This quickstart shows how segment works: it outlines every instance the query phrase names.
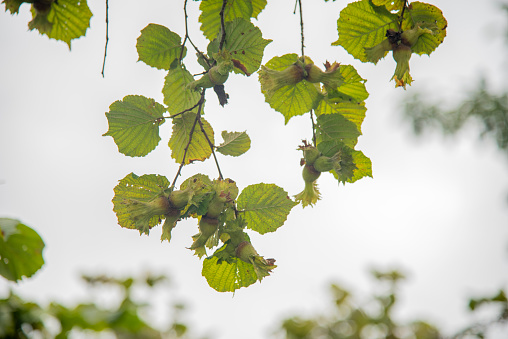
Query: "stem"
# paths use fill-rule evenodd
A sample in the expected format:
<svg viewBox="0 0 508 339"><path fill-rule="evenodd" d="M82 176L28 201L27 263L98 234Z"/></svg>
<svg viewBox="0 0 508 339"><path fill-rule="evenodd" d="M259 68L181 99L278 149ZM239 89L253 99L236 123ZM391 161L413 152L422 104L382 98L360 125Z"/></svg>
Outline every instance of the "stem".
<svg viewBox="0 0 508 339"><path fill-rule="evenodd" d="M192 110L202 104L201 98L195 105L178 113L176 113L167 117L162 117L165 119L171 119L183 114Z"/></svg>
<svg viewBox="0 0 508 339"><path fill-rule="evenodd" d="M219 177L222 181L223 177L217 158L214 150L215 146L211 141L209 137L204 128L204 127L200 117L198 121L198 122L200 126L201 130L205 137L211 149L212 154L214 158L217 169L218 169Z"/></svg>
<svg viewBox="0 0 508 339"><path fill-rule="evenodd" d="M221 22L221 29L222 33L219 46L219 51L221 51L223 47L223 45L225 41L226 36L225 27L224 14L227 3L227 0L223 0L223 2L221 10L219 14L220 14Z"/></svg>
<svg viewBox="0 0 508 339"><path fill-rule="evenodd" d="M402 24L404 16L405 9L408 7L408 0L404 0L403 7L402 7L400 19L399 24L399 31L401 34L402 30Z"/></svg>
<svg viewBox="0 0 508 339"><path fill-rule="evenodd" d="M109 38L108 34L109 28L109 20L108 15L109 11L108 0L105 1L106 7L106 20L105 18L106 24L106 38L104 56L103 61L102 72L101 72L103 79L105 75L105 66L106 62L107 50Z"/></svg>
<svg viewBox="0 0 508 339"><path fill-rule="evenodd" d="M298 1L300 16L301 35L301 47L302 57L304 57L305 56L304 51L304 30L303 17L303 13L301 0L296 0Z"/></svg>
<svg viewBox="0 0 508 339"><path fill-rule="evenodd" d="M189 139L187 145L185 146L184 153L183 157L176 175L172 183L171 187L174 187L176 183L177 178L181 175L181 171L185 163L186 156L191 143L195 128L196 125L200 118L201 113L204 102L204 97L206 89L203 89L201 93L201 97L198 103L198 110L197 114L190 131L189 135Z"/></svg>
<svg viewBox="0 0 508 339"><path fill-rule="evenodd" d="M310 110L310 114L312 125L312 132L313 136L312 137L312 141L315 148L316 146L316 141L315 126L313 110Z"/></svg>
<svg viewBox="0 0 508 339"><path fill-rule="evenodd" d="M188 31L188 23L187 4L187 0L185 0L184 3L184 12L185 30L185 34L181 49L179 58L180 62L182 61L183 57L184 48L187 40L189 41L197 53L203 56L207 63L208 63L208 59L204 56L203 52L201 52L193 42L190 37Z"/></svg>

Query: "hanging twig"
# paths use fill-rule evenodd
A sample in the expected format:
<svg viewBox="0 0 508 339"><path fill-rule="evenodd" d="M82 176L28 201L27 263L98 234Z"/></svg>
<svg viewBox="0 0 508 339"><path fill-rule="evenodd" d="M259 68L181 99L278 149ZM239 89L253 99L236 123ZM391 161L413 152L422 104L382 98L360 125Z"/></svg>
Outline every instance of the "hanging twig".
<svg viewBox="0 0 508 339"><path fill-rule="evenodd" d="M109 20L108 16L109 12L108 0L105 1L106 5L106 38L104 56L103 61L102 72L101 72L103 79L105 75L105 66L106 62L107 50L109 38L108 34L109 28Z"/></svg>
<svg viewBox="0 0 508 339"><path fill-rule="evenodd" d="M223 2L221 10L219 14L220 14L221 24L221 37L219 45L219 51L221 51L226 38L225 23L224 17L225 9L227 4L227 0L223 0Z"/></svg>
<svg viewBox="0 0 508 339"><path fill-rule="evenodd" d="M184 5L184 9L185 29L185 36L182 45L179 58L180 62L183 58L183 54L185 45L187 40L191 43L196 52L204 57L204 55L191 40L188 31L188 23L187 4L187 0L185 0ZM204 59L208 62L207 58Z"/></svg>
<svg viewBox="0 0 508 339"><path fill-rule="evenodd" d="M304 51L304 30L303 17L303 13L301 0L296 0L298 1L300 16L301 35L301 47L302 57L304 57L305 56Z"/></svg>
<svg viewBox="0 0 508 339"><path fill-rule="evenodd" d="M219 179L223 180L223 177L217 158L214 150L215 146L211 141L209 137L204 128L204 126L201 120L201 116L198 121L199 124L201 128L201 130L205 137L211 149L212 154L214 158L216 166L218 170L219 175Z"/></svg>
<svg viewBox="0 0 508 339"><path fill-rule="evenodd" d="M203 89L201 93L201 97L199 101L198 110L197 114L190 131L189 134L189 139L184 149L184 154L178 170L173 181L171 186L174 187L184 165L188 150L192 141L193 136L195 128L196 125L200 118L201 113L204 102L204 98L206 89Z"/></svg>
<svg viewBox="0 0 508 339"><path fill-rule="evenodd" d="M312 126L312 135L313 133L312 139L314 147L317 147L316 142L315 124L314 119L313 110L310 110L310 114Z"/></svg>

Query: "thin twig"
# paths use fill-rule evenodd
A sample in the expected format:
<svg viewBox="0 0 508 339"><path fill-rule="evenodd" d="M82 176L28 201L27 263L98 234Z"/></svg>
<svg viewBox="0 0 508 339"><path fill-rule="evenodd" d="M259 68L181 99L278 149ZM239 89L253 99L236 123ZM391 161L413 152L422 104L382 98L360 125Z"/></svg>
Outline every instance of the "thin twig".
<svg viewBox="0 0 508 339"><path fill-rule="evenodd" d="M188 40L199 55L203 56L204 60L209 64L208 60L205 56L203 52L201 52L193 42L190 37L189 33L188 32L188 23L187 4L187 0L185 0L184 5L185 32L185 36L182 44L179 58L180 62L182 61L185 48L186 41Z"/></svg>
<svg viewBox="0 0 508 339"><path fill-rule="evenodd" d="M103 79L105 75L105 66L106 62L107 50L109 38L108 34L109 30L109 9L108 0L105 1L106 5L106 38L104 56L103 61L102 72L101 72Z"/></svg>
<svg viewBox="0 0 508 339"><path fill-rule="evenodd" d="M408 6L408 0L404 0L402 9L399 24L399 32L402 32L402 23L404 18L404 14L405 10Z"/></svg>
<svg viewBox="0 0 508 339"><path fill-rule="evenodd" d="M219 14L220 14L221 24L221 33L222 33L219 46L219 51L221 51L223 47L226 38L225 23L224 17L225 9L227 4L227 0L223 0L223 2L221 10Z"/></svg>
<svg viewBox="0 0 508 339"><path fill-rule="evenodd" d="M212 154L214 158L216 166L218 170L219 175L219 179L223 180L223 177L217 158L214 150L215 146L211 141L209 137L204 128L204 126L201 120L201 116L198 121L199 124L201 128L201 130L205 137L211 149Z"/></svg>
<svg viewBox="0 0 508 339"><path fill-rule="evenodd" d="M187 112L191 111L195 108L202 104L201 98L195 105L182 111L178 113L176 113L167 117L162 117L165 119L172 119Z"/></svg>
<svg viewBox="0 0 508 339"><path fill-rule="evenodd" d="M298 1L300 17L301 35L301 47L302 57L304 57L305 56L304 51L304 30L303 15L302 4L301 0L296 0Z"/></svg>
<svg viewBox="0 0 508 339"><path fill-rule="evenodd" d="M313 110L310 110L310 114L312 126L312 131L313 135L312 138L313 144L316 148L316 139L315 126Z"/></svg>
<svg viewBox="0 0 508 339"><path fill-rule="evenodd" d="M187 145L185 146L184 153L183 157L178 170L172 183L171 187L174 187L176 183L177 179L180 175L183 167L185 163L186 156L192 140L195 128L196 125L199 120L204 102L204 97L206 89L202 89L201 97L199 101L198 110L197 114L190 131L189 134L189 139Z"/></svg>

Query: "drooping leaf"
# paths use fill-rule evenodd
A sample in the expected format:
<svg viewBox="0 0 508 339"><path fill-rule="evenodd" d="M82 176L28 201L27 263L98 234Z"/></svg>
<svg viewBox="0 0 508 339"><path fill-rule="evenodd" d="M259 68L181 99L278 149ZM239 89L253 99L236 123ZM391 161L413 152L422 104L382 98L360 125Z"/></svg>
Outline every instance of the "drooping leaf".
<svg viewBox="0 0 508 339"><path fill-rule="evenodd" d="M404 0L372 0L372 3L377 6L384 6L390 11L398 10L402 10L402 7L404 3Z"/></svg>
<svg viewBox="0 0 508 339"><path fill-rule="evenodd" d="M291 210L296 204L281 187L271 184L262 183L250 185L243 189L237 200L237 207L241 214L245 222L247 222L247 228L251 229L262 234L275 231L282 226Z"/></svg>
<svg viewBox="0 0 508 339"><path fill-rule="evenodd" d="M340 45L350 54L354 57L364 62L369 61L365 55L365 48L373 47L385 39L387 29L393 29L397 30L397 15L391 13L383 6L375 6L368 0L361 0L347 5L341 12L337 24L339 39L331 45Z"/></svg>
<svg viewBox="0 0 508 339"><path fill-rule="evenodd" d="M348 120L340 114L324 114L326 115L321 115L317 118L316 131L316 136L318 144L322 142L330 141L341 142L352 148L356 145L360 132L357 128L356 124Z"/></svg>
<svg viewBox="0 0 508 339"><path fill-rule="evenodd" d="M29 30L37 29L41 34L45 34L50 38L63 41L71 48L71 40L84 36L89 25L92 14L87 4L87 0L59 0L51 3L50 8L42 10L36 10L32 4L32 14L33 18L29 25Z"/></svg>
<svg viewBox="0 0 508 339"><path fill-rule="evenodd" d="M144 156L151 152L158 144L160 140L159 131L159 127L164 121L163 114L166 110L163 106L152 99L147 98L143 96L130 95L110 105L110 110L106 115L110 129L102 136L112 136L120 152L128 156Z"/></svg>
<svg viewBox="0 0 508 339"><path fill-rule="evenodd" d="M185 151L185 149L189 142L189 136L196 119L196 113L191 112L187 112L178 116L173 119L173 132L169 142L169 146L172 151L171 156L178 163L182 162ZM205 135L201 130L199 123L196 122L193 133L191 142L188 148L185 158L185 165L197 160L200 161L207 159L211 154L211 149ZM212 127L202 116L201 119L205 131L213 145L214 142L214 133Z"/></svg>
<svg viewBox="0 0 508 339"><path fill-rule="evenodd" d="M242 18L238 18L225 25L227 39L225 43L224 48L231 53L232 59L239 61L245 69L241 69L237 67L234 68L235 72L244 74L246 69L248 75L249 75L257 71L261 65L264 49L272 40L263 39L262 34L259 28L255 26L249 21Z"/></svg>
<svg viewBox="0 0 508 339"><path fill-rule="evenodd" d="M224 141L221 145L217 147L217 151L225 155L235 156L239 156L247 152L250 148L251 140L248 135L244 132L231 132L223 131L221 135Z"/></svg>
<svg viewBox="0 0 508 339"><path fill-rule="evenodd" d="M44 263L42 252L45 245L38 233L31 228L23 224L17 220L6 218L0 218L0 275L11 281L16 281L20 280L24 277L30 277L38 271Z"/></svg>
<svg viewBox="0 0 508 339"><path fill-rule="evenodd" d="M133 204L139 204L152 202L166 192L170 184L169 180L163 176L153 174L138 176L133 173L131 173L120 180L118 185L114 189L115 194L112 201L114 205L113 211L117 214L119 226L130 229L137 229L142 233L148 234L150 229L154 226L159 224L164 216L161 214L151 216L146 220L140 220L134 212L132 208Z"/></svg>
<svg viewBox="0 0 508 339"><path fill-rule="evenodd" d="M263 90L263 85L262 90L265 95L265 101L270 104L271 107L284 115L286 124L292 117L304 114L317 106L318 103L322 96L316 85L303 80L302 80L294 85L288 85L281 88L272 93ZM280 57L274 57L266 64L266 68L277 71L283 71L298 60L298 54L287 54Z"/></svg>
<svg viewBox="0 0 508 339"><path fill-rule="evenodd" d="M181 39L179 35L171 31L164 26L155 24L150 24L141 31L141 35L138 37L136 46L139 57L138 61L142 61L148 65L160 69L169 70L173 62L180 57L182 52ZM185 56L187 48L183 47L182 59Z"/></svg>
<svg viewBox="0 0 508 339"><path fill-rule="evenodd" d="M373 177L372 172L372 164L371 160L360 151L356 150L352 151L353 160L357 168L354 171L354 175L352 179L348 182L352 183L364 177Z"/></svg>
<svg viewBox="0 0 508 339"><path fill-rule="evenodd" d="M193 76L186 69L184 65L179 65L175 68L168 71L162 91L164 98L164 102L167 106L167 110L171 115L179 113L194 106L199 102L200 98L199 92L187 88L187 84L193 82L194 80ZM193 111L197 112L197 108Z"/></svg>
<svg viewBox="0 0 508 339"><path fill-rule="evenodd" d="M239 288L251 285L257 281L257 277L253 265L238 259L234 258L229 261L223 260L218 263L218 257L214 255L205 259L203 263L202 275L205 277L210 287L219 292L233 292Z"/></svg>
<svg viewBox="0 0 508 339"><path fill-rule="evenodd" d="M201 22L201 30L203 33L210 41L216 38L220 31L221 27L221 22L220 13L223 4L223 0L207 0L201 2L200 6L201 14L198 21ZM228 0L224 12L224 21L227 22L232 21L236 18L242 18L249 20L253 12L252 0ZM258 4L257 8L259 8Z"/></svg>
<svg viewBox="0 0 508 339"><path fill-rule="evenodd" d="M431 30L433 34L427 33L422 34L418 39L415 45L412 46L412 52L420 55L425 54L430 55L443 41L446 35L447 22L443 15L442 11L437 7L430 4L419 2L411 2L411 5L405 14L402 28L404 31L412 28L418 25L422 28Z"/></svg>

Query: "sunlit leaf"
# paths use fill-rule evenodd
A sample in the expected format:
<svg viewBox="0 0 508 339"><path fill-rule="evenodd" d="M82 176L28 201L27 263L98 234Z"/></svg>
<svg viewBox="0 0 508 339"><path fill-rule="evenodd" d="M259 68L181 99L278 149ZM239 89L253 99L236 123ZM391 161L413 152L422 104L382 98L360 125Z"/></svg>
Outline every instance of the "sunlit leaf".
<svg viewBox="0 0 508 339"><path fill-rule="evenodd" d="M72 40L84 36L89 25L92 14L87 4L87 0L59 0L51 3L49 10L37 10L32 6L32 12L33 18L29 25L29 30L37 29L41 34L45 34L50 38L66 42L70 49Z"/></svg>
<svg viewBox="0 0 508 339"><path fill-rule="evenodd" d="M131 173L120 180L118 185L114 189L115 194L112 201L114 205L113 211L117 214L119 226L130 229L137 229L142 233L148 234L150 229L161 222L161 218L164 217L162 213L148 216L145 218L139 217L139 211L133 211L133 204L142 205L142 203L148 203L152 202L166 191L170 184L169 180L163 176L153 174L138 176L133 173Z"/></svg>
<svg viewBox="0 0 508 339"><path fill-rule="evenodd" d="M402 7L404 3L404 0L372 0L372 3L377 6L384 6L390 11L398 10L402 10Z"/></svg>
<svg viewBox="0 0 508 339"><path fill-rule="evenodd" d="M360 133L357 128L356 124L348 120L340 114L328 114L324 115L320 115L317 119L316 130L316 137L318 143L325 141L332 141L341 142L352 148L356 145Z"/></svg>
<svg viewBox="0 0 508 339"><path fill-rule="evenodd" d="M362 0L348 4L341 12L337 24L339 39L331 45L340 45L350 54L354 57L364 62L369 61L365 55L365 48L372 47L378 44L385 39L387 29L398 29L397 22L397 15L391 13L383 6L379 7L372 5L369 0Z"/></svg>
<svg viewBox="0 0 508 339"><path fill-rule="evenodd" d="M160 69L169 70L173 62L180 57L182 52L181 39L179 35L171 31L164 26L155 24L150 24L141 31L141 35L138 37L136 46L139 57L139 61L143 61L148 65ZM186 49L184 46L183 50L182 59L185 55Z"/></svg>
<svg viewBox="0 0 508 339"><path fill-rule="evenodd" d="M207 0L201 2L200 6L201 14L198 21L201 22L201 30L203 33L210 41L216 38L221 28L221 22L220 13L223 4L223 0ZM243 18L249 20L253 12L253 8L251 0L228 0L224 12L224 21L227 22L232 21L236 18ZM259 8L259 3L256 7Z"/></svg>
<svg viewBox="0 0 508 339"><path fill-rule="evenodd" d="M232 59L238 60L245 68L248 75L253 73L259 69L262 60L264 49L272 40L263 39L262 34L259 28L255 26L249 21L241 18L238 18L230 22L225 25L227 38L224 47L231 55ZM243 74L245 70L239 71L237 67L234 70Z"/></svg>
<svg viewBox="0 0 508 339"><path fill-rule="evenodd" d="M411 6L407 11L404 16L405 19L403 23L402 29L407 30L412 28L418 24L422 28L426 28L432 31L433 34L426 33L421 35L415 45L412 46L412 52L420 55L425 54L429 55L442 43L446 35L447 22L439 8L430 4L418 2L411 2Z"/></svg>
<svg viewBox="0 0 508 339"><path fill-rule="evenodd" d="M191 112L187 112L178 116L173 119L173 132L169 142L169 146L172 150L171 157L178 163L182 162L184 155L185 154L185 164L188 164L196 160L201 161L207 159L211 154L211 149L204 133L202 132L198 122L195 123L196 117L196 113ZM212 127L202 116L201 119L205 131L212 144L214 143L214 133ZM191 143L189 143L189 137L194 124L194 127ZM189 144L186 155L185 153L185 149Z"/></svg>
<svg viewBox="0 0 508 339"><path fill-rule="evenodd" d="M42 254L45 244L37 232L17 220L6 218L0 218L0 275L11 281L16 281L20 280L24 277L30 277L40 269L44 263Z"/></svg>
<svg viewBox="0 0 508 339"><path fill-rule="evenodd" d="M247 222L247 228L251 229L262 234L275 231L284 224L292 208L297 205L281 187L271 184L262 183L250 185L243 189L237 200L237 207L241 214L245 222Z"/></svg>
<svg viewBox="0 0 508 339"><path fill-rule="evenodd" d="M217 147L217 151L225 155L236 156L242 155L250 149L251 140L248 135L244 132L231 132L223 131L221 135L224 141L221 145Z"/></svg>
<svg viewBox="0 0 508 339"><path fill-rule="evenodd" d="M210 287L220 292L233 292L242 287L246 287L256 282L257 278L253 265L238 259L234 258L229 261L222 260L219 264L216 256L207 257L203 262L202 274L206 279Z"/></svg>
<svg viewBox="0 0 508 339"><path fill-rule="evenodd" d="M151 152L158 144L160 140L159 131L159 127L164 121L163 115L165 108L154 100L141 96L130 95L110 105L110 111L105 114L108 120L109 129L103 136L112 136L121 153L130 156L144 156Z"/></svg>
<svg viewBox="0 0 508 339"><path fill-rule="evenodd" d="M256 18L259 14L265 7L267 3L267 0L252 0L252 3L253 11L251 15L251 17Z"/></svg>
<svg viewBox="0 0 508 339"><path fill-rule="evenodd" d="M365 117L366 108L364 102L360 103L347 101L336 101L326 98L322 100L318 106L315 111L317 115L330 114L341 114L345 118L355 124L358 131L361 132L361 126Z"/></svg>
<svg viewBox="0 0 508 339"><path fill-rule="evenodd" d="M265 101L270 104L271 107L284 115L286 124L292 117L304 114L314 108L315 108L322 96L316 85L303 80L294 85L288 85L278 89L272 93L268 92L263 86L263 81L262 84L262 91L265 96ZM265 64L268 69L278 71L283 71L298 60L298 54L287 54L280 57L275 57ZM260 72L260 79L262 78L261 71Z"/></svg>
<svg viewBox="0 0 508 339"><path fill-rule="evenodd" d="M199 102L200 98L199 92L186 88L187 84L193 82L194 80L193 76L187 70L184 65L179 65L175 68L170 70L165 78L165 80L162 92L164 96L164 102L167 106L167 110L171 115L179 113L194 106ZM197 112L197 108L193 111Z"/></svg>

